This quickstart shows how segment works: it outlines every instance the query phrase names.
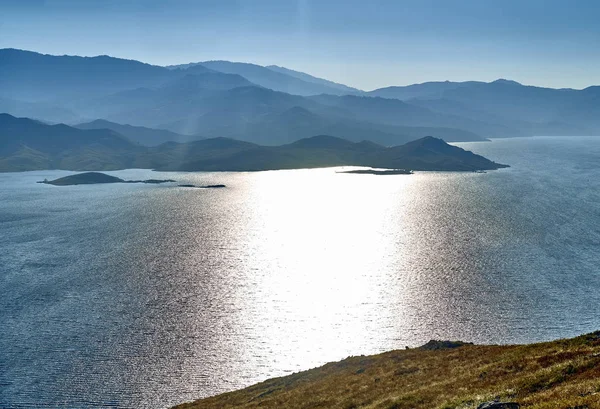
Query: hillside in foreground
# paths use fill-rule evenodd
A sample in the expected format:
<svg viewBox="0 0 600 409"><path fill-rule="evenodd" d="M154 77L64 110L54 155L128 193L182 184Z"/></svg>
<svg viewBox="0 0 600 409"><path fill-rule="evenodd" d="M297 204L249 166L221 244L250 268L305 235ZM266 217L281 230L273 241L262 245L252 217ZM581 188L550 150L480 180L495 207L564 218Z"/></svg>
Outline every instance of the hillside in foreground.
<svg viewBox="0 0 600 409"><path fill-rule="evenodd" d="M571 339L527 345L485 346L457 343L431 342L420 348L387 352L379 355L350 357L339 362L329 363L321 367L279 378L275 378L244 389L177 406L178 409L230 408L329 408L350 409L354 408L385 409L463 409L476 408L481 403L497 399L519 403L521 408L542 409L589 409L600 408L600 331Z"/></svg>

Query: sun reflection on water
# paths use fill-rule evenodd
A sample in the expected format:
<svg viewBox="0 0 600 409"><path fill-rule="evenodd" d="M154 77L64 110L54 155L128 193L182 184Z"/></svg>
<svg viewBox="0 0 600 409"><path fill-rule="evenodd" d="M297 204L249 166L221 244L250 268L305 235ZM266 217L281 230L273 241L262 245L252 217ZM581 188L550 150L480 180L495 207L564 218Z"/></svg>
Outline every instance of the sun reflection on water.
<svg viewBox="0 0 600 409"><path fill-rule="evenodd" d="M248 278L256 286L248 292L259 298L260 309L254 310L252 321L261 323L251 336L260 338L266 344L282 348L278 355L280 360L286 360L288 367L293 368L299 363L316 365L326 359L331 359L331 350L338 350L338 356L343 357L365 349L365 343L372 344L373 338L392 336L381 330L379 321L384 318L380 309L381 293L387 285L386 273L401 247L394 248L396 242L406 240L403 234L401 213L396 211L406 200L407 186L414 182L405 175L385 176L337 174L333 168L307 171L279 172L265 172L255 179L248 208L252 209L247 246L251 249L252 263L260 268L247 270ZM396 297L403 298L399 292Z"/></svg>

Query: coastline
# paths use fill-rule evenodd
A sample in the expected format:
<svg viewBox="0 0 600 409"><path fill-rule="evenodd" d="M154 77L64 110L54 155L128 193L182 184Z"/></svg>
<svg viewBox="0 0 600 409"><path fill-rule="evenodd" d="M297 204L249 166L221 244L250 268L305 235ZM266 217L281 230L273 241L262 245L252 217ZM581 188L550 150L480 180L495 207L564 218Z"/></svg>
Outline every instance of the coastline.
<svg viewBox="0 0 600 409"><path fill-rule="evenodd" d="M283 377L270 379L243 389L178 405L173 409L228 408L380 408L384 409L421 408L468 409L493 400L517 402L521 407L536 409L563 408L600 409L600 330L574 338L524 345L477 345L454 342L433 341L419 348L391 351L376 355L351 357L316 368Z"/></svg>

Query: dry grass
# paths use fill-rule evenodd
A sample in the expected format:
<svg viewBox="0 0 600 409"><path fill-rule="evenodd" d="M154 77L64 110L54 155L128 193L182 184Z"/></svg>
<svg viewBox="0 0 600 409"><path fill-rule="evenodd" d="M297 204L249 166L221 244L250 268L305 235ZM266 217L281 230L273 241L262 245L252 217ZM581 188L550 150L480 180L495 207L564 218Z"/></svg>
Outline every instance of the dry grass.
<svg viewBox="0 0 600 409"><path fill-rule="evenodd" d="M479 403L497 398L519 402L523 408L548 409L589 409L600 408L600 331L572 339L529 345L505 346L485 346L465 345L460 347L434 350L420 348L387 352L379 355L352 357L314 369L284 377L272 379L244 389L181 405L176 408L328 408L411 409L416 408L461 409L476 408Z"/></svg>

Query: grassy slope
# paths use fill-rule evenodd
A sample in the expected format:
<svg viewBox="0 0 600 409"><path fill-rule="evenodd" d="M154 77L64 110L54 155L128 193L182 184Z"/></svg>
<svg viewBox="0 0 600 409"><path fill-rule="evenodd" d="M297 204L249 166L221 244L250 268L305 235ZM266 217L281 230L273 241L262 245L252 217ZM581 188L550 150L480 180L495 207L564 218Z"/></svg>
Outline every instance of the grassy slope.
<svg viewBox="0 0 600 409"><path fill-rule="evenodd" d="M522 408L551 409L589 409L600 408L600 331L572 339L529 345L503 346L484 346L466 345L458 348L437 350L416 349L393 351L373 356L352 357L314 369L284 377L272 379L244 389L181 405L177 408L364 408L398 409L409 408L476 408L479 403L496 398L519 402Z"/></svg>

